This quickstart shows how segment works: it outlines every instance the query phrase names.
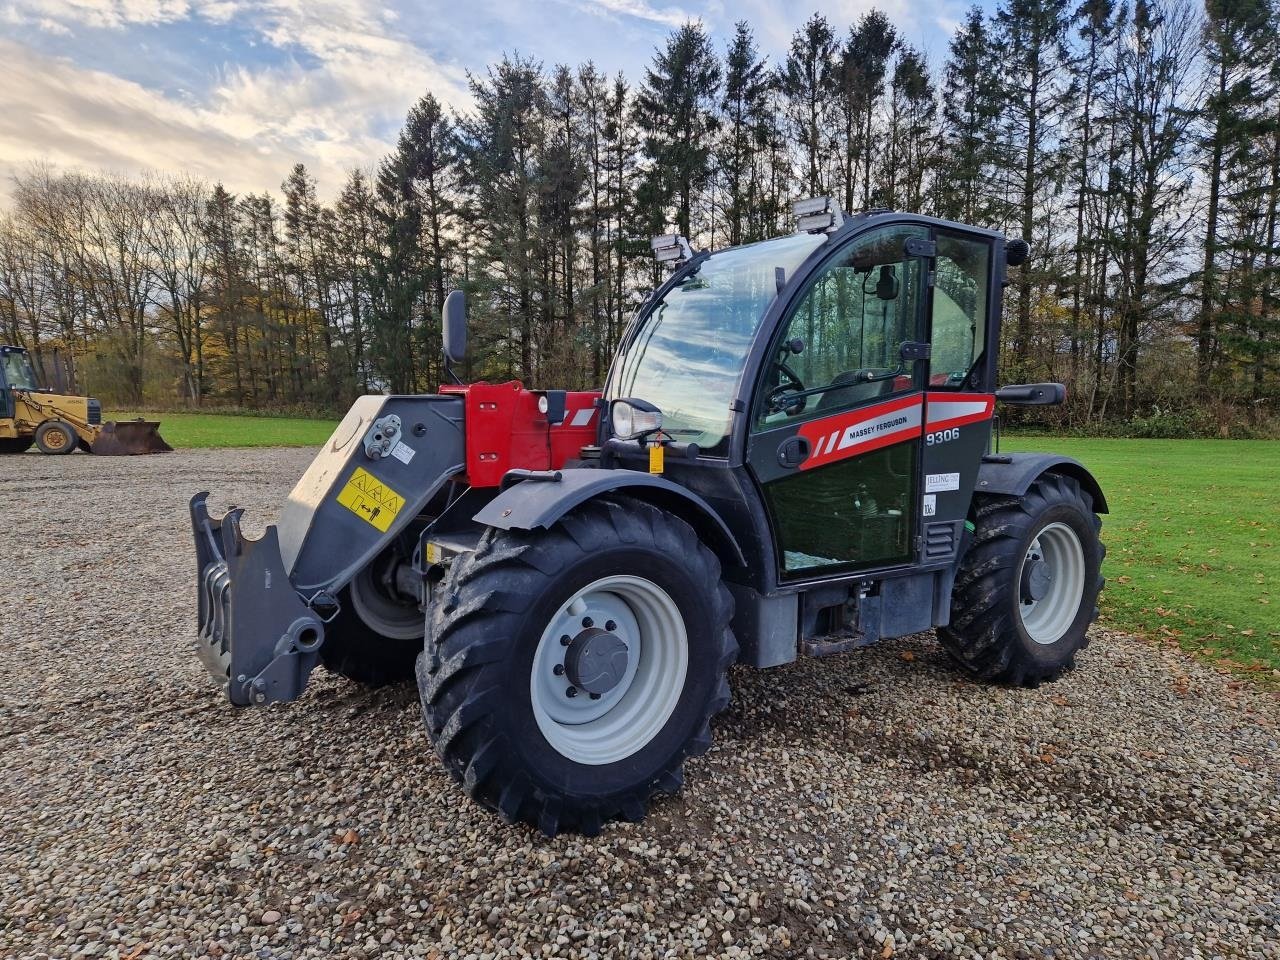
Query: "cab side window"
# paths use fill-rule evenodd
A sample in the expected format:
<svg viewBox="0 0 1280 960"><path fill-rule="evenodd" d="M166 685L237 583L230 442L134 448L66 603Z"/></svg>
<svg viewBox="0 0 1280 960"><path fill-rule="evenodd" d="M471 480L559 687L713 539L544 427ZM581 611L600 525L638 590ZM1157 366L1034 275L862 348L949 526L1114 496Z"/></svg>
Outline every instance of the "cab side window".
<svg viewBox="0 0 1280 960"><path fill-rule="evenodd" d="M917 226L890 226L856 238L814 278L792 312L767 371L755 420L757 430L823 415L910 388L910 373L901 363L900 344L919 338L917 322L921 298L921 259L907 256L905 246L908 237L928 238L928 230ZM788 404L788 393L814 391L807 397Z"/></svg>
<svg viewBox="0 0 1280 960"><path fill-rule="evenodd" d="M984 240L940 231L937 236L937 252L931 326L931 356L929 384L931 389L960 389L984 349L988 305L987 294L991 257L991 244Z"/></svg>

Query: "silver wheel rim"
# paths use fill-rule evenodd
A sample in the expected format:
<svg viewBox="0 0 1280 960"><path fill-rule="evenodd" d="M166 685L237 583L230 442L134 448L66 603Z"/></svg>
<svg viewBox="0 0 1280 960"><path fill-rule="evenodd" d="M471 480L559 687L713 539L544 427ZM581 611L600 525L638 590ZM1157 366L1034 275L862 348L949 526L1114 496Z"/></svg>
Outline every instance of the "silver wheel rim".
<svg viewBox="0 0 1280 960"><path fill-rule="evenodd" d="M376 632L392 639L409 640L424 636L426 618L416 605L400 603L386 595L374 581L373 564L369 564L350 583L350 596L353 607L362 622Z"/></svg>
<svg viewBox="0 0 1280 960"><path fill-rule="evenodd" d="M533 659L530 686L532 708L539 730L550 745L564 757L580 764L603 765L630 757L654 739L672 715L683 691L688 665L688 636L678 606L663 589L643 577L619 575L599 579L575 593L559 608L540 637ZM619 638L627 651L627 666L616 686L596 698L576 690L564 671L567 649L561 638L577 636L585 628L603 629Z"/></svg>
<svg viewBox="0 0 1280 960"><path fill-rule="evenodd" d="M1016 582L1021 620L1025 631L1034 642L1043 645L1053 644L1064 636L1076 619L1084 592L1085 576L1085 556L1079 537L1071 527L1061 522L1054 522L1041 529L1033 539L1019 567ZM1029 563L1042 563L1049 579L1047 589L1039 599L1031 599L1024 593L1024 574Z"/></svg>

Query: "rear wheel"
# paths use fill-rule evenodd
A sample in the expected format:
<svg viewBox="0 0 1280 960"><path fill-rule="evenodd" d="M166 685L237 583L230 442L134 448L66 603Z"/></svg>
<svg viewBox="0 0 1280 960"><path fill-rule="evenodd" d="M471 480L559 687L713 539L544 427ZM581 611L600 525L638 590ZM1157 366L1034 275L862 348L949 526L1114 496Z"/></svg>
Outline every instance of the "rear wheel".
<svg viewBox="0 0 1280 960"><path fill-rule="evenodd" d="M967 670L981 679L1030 687L1055 679L1074 666L1074 655L1088 643L1087 627L1099 615L1095 604L1104 583L1099 571L1105 550L1098 537L1101 525L1089 496L1073 478L1051 473L1040 477L1022 497L978 496L973 542L961 564L952 596L950 625L937 631L943 647Z"/></svg>
<svg viewBox="0 0 1280 960"><path fill-rule="evenodd" d="M429 618L427 645L418 662L418 680L428 734L448 770L477 802L500 813L507 821L533 823L549 836L565 830L594 834L611 818L642 819L654 794L680 790L685 757L703 754L711 745L709 719L729 704L727 669L737 657L737 644L729 628L733 600L720 581L719 563L687 524L646 504L621 498L584 504L546 532L488 531L475 552L455 563L437 594Z"/></svg>
<svg viewBox="0 0 1280 960"><path fill-rule="evenodd" d="M401 558L393 551L387 551L364 569L337 595L342 610L326 628L326 637L320 652L321 661L328 670L369 687L379 687L408 681L413 676L415 659L423 647L424 619L416 599L400 592L395 585L395 568Z"/></svg>
<svg viewBox="0 0 1280 960"><path fill-rule="evenodd" d="M41 424L37 429L35 435L35 442L42 453L53 455L69 454L77 449L79 442L78 434L70 424L59 420L49 420Z"/></svg>
<svg viewBox="0 0 1280 960"><path fill-rule="evenodd" d="M0 438L0 455L11 454L18 454L26 452L34 443L34 437L21 437L17 438Z"/></svg>

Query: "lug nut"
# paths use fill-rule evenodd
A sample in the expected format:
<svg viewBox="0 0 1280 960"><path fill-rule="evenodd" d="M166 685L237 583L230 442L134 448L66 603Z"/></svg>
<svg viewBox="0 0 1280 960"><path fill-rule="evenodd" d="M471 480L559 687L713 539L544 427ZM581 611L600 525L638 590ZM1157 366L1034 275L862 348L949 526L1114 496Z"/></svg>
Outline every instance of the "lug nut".
<svg viewBox="0 0 1280 960"><path fill-rule="evenodd" d="M578 690L573 686L569 686L566 691L566 696L572 698L577 696Z"/></svg>
<svg viewBox="0 0 1280 960"><path fill-rule="evenodd" d="M595 701L601 699L602 694L593 692L589 695L591 700Z"/></svg>
<svg viewBox="0 0 1280 960"><path fill-rule="evenodd" d="M553 671L556 676L562 676L565 672L565 668L563 664L557 664L553 667Z"/></svg>
<svg viewBox="0 0 1280 960"><path fill-rule="evenodd" d="M615 631L617 628L617 623L613 620L608 620L605 625L606 631L611 632Z"/></svg>
<svg viewBox="0 0 1280 960"><path fill-rule="evenodd" d="M560 642L562 646L569 646L571 642L571 639L569 635L565 634L560 637Z"/></svg>
<svg viewBox="0 0 1280 960"><path fill-rule="evenodd" d="M592 627L594 622L591 617L584 617L582 621L582 625L584 628L588 628Z"/></svg>

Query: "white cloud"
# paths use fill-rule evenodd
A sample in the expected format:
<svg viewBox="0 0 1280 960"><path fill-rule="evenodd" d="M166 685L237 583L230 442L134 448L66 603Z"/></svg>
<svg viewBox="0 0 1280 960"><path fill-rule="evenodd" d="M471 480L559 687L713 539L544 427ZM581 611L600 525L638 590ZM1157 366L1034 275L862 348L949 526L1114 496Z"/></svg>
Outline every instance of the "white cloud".
<svg viewBox="0 0 1280 960"><path fill-rule="evenodd" d="M65 27L82 26L119 29L129 24L155 24L184 19L190 15L190 4L185 0L13 0L8 6L26 21L41 24L59 24Z"/></svg>
<svg viewBox="0 0 1280 960"><path fill-rule="evenodd" d="M274 47L301 54L272 67L233 65L216 68L207 89L170 96L114 75L77 66L72 58L48 55L11 41L0 40L0 62L6 63L6 81L0 88L0 169L9 172L30 161L47 159L64 166L183 170L226 181L235 189L275 188L293 164L302 161L317 175L326 194L337 192L347 168L367 166L391 147L381 134L397 127L411 103L429 90L448 105L461 106L467 98L463 68L439 64L420 49L390 31L381 6L360 0L191 0L18 0L5 11L7 17L60 34L75 21L127 32L128 26L197 17L219 24L242 19Z"/></svg>
<svg viewBox="0 0 1280 960"><path fill-rule="evenodd" d="M690 20L698 18L677 7L666 7L659 9L646 0L588 0L587 6L597 8L608 13L628 16L672 27L677 27Z"/></svg>

